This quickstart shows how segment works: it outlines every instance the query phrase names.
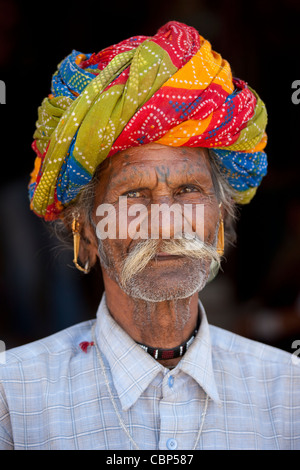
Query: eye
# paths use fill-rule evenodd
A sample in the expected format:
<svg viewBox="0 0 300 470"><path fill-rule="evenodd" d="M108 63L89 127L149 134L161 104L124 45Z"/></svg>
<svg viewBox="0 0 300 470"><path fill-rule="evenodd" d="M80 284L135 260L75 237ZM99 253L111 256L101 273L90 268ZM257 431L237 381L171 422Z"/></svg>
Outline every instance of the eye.
<svg viewBox="0 0 300 470"><path fill-rule="evenodd" d="M142 192L138 190L133 190L131 191L130 191L124 194L126 197L131 198L138 198L142 197Z"/></svg>
<svg viewBox="0 0 300 470"><path fill-rule="evenodd" d="M185 185L187 186L182 186L178 192L178 194L181 194L195 192L199 192L199 188L196 187L192 185Z"/></svg>

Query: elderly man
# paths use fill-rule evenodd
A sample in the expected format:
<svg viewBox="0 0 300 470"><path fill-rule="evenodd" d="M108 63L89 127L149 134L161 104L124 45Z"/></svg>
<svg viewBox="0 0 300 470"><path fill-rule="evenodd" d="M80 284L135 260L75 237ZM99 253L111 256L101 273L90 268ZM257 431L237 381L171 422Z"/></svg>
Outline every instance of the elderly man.
<svg viewBox="0 0 300 470"><path fill-rule="evenodd" d="M300 449L300 368L290 354L249 340L209 325L198 294L216 274L231 228L235 204L249 203L266 172L266 110L258 95L243 81L232 78L230 67L193 28L171 21L152 37L136 36L95 54L82 54L76 51L61 62L53 78L51 94L41 103L33 147L37 155L30 185L31 208L38 215L61 226L73 236L75 266L85 273L99 261L102 269L105 291L95 320L76 325L45 339L7 352L7 360L0 370L0 449L112 449L116 450L269 449Z"/></svg>

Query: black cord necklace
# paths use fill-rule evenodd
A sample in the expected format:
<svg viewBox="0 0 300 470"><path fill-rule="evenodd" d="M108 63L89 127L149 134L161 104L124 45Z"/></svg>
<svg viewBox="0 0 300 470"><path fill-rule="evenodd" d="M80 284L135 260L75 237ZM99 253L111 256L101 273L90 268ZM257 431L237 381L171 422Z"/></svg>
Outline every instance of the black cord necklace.
<svg viewBox="0 0 300 470"><path fill-rule="evenodd" d="M174 348L168 349L158 348L154 348L140 343L136 343L144 350L149 354L156 359L171 359L175 358L182 357L188 349L192 343L198 331L200 323L200 315L198 318L198 323L196 328L188 340L184 342L178 346Z"/></svg>

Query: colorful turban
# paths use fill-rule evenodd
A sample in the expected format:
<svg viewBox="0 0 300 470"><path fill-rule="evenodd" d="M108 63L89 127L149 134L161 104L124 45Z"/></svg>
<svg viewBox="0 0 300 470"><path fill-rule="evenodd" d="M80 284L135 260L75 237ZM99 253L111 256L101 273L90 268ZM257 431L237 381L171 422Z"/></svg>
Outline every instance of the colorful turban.
<svg viewBox="0 0 300 470"><path fill-rule="evenodd" d="M170 146L204 147L212 149L222 171L233 189L238 203L246 203L250 201L266 172L267 160L263 150L266 144L265 128L267 123L267 116L264 104L259 97L244 81L232 77L230 66L194 28L172 21L163 26L154 37L139 36L133 37L107 48L96 54L83 54L75 50L58 65L58 70L53 76L51 93L42 103L39 109L33 146L37 155L29 187L32 211L47 220L59 218L64 208L73 201L84 187L92 178L99 164L106 158L128 148L154 142Z"/></svg>

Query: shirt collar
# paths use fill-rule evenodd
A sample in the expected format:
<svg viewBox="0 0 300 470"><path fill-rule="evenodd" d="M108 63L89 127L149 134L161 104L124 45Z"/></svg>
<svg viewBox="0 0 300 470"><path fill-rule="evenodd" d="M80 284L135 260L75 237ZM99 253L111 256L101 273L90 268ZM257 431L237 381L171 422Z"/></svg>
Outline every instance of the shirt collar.
<svg viewBox="0 0 300 470"><path fill-rule="evenodd" d="M205 311L203 306L199 299L199 309L201 321L199 329L194 341L177 366L184 372L192 376L205 391L209 397L220 405L221 403L216 384L212 360L212 350L210 334L210 330Z"/></svg>
<svg viewBox="0 0 300 470"><path fill-rule="evenodd" d="M102 353L108 361L113 379L113 382L121 402L122 409L125 411L133 405L154 379L161 372L163 377L169 371L141 348L115 321L110 314L107 307L105 293L100 303L97 314L97 320L95 333L97 343ZM201 303L199 302L201 321L199 330L195 339L190 347L176 367L194 378L201 387L203 388L210 398L220 403L218 392L216 386L212 365L212 354L209 327L204 309Z"/></svg>

